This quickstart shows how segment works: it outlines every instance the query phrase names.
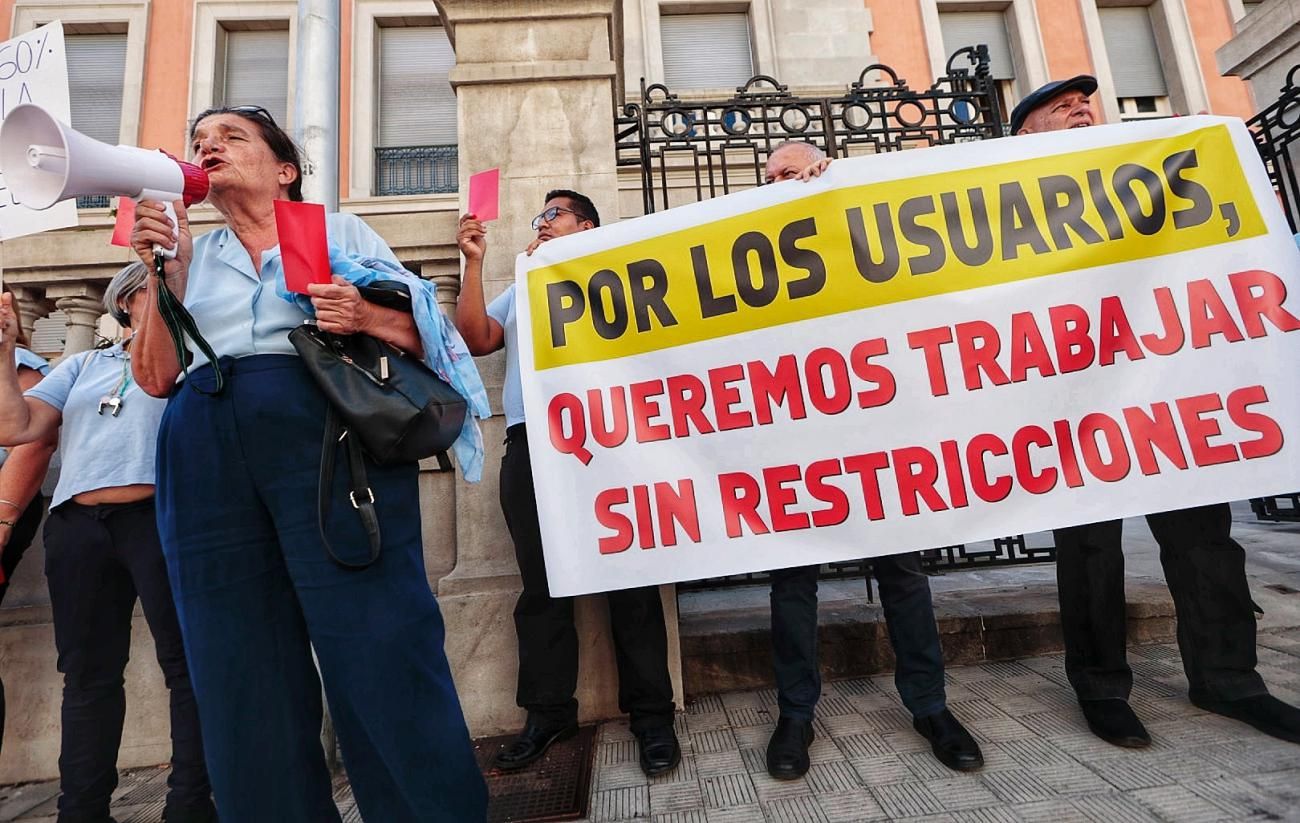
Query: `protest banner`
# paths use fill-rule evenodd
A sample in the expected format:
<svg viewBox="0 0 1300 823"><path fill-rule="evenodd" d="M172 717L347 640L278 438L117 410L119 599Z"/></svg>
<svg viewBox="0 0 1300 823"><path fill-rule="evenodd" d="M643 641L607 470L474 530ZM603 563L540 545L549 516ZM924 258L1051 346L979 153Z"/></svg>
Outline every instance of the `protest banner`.
<svg viewBox="0 0 1300 823"><path fill-rule="evenodd" d="M553 240L517 262L520 359L534 475L551 593L568 595L916 550L1300 488L1300 420L1300 257L1244 124L1227 118L1191 117L1027 136L836 161L820 180L772 185Z"/></svg>
<svg viewBox="0 0 1300 823"><path fill-rule="evenodd" d="M39 105L65 124L71 124L70 97L64 36L61 23L56 21L0 44L0 123L18 104L31 103ZM76 203L71 199L44 210L34 210L18 203L4 182L0 168L0 241L53 229L76 226L78 222Z"/></svg>

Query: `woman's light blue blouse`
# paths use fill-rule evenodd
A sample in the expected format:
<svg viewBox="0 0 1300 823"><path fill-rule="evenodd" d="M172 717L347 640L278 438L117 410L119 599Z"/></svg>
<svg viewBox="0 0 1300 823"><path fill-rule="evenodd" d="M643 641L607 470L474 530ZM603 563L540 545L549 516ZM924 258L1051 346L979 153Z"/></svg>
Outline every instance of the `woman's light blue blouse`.
<svg viewBox="0 0 1300 823"><path fill-rule="evenodd" d="M243 357L260 354L297 354L286 336L289 332L308 317L299 307L278 297L276 286L284 277L279 245L262 252L260 271L254 269L250 256L232 230L223 227L194 240L194 254L190 266L184 303L217 356ZM343 212L326 215L328 241L346 252L386 260L400 265L386 243L358 217ZM208 359L190 343L194 356L191 369L204 364Z"/></svg>
<svg viewBox="0 0 1300 823"><path fill-rule="evenodd" d="M120 343L110 348L69 355L40 382L25 393L62 413L60 445L63 469L51 500L52 508L80 493L105 488L155 482L155 455L158 427L167 400L152 397L141 391L131 378L129 356ZM119 395L121 400L120 412L114 417L108 407L98 414L100 399Z"/></svg>

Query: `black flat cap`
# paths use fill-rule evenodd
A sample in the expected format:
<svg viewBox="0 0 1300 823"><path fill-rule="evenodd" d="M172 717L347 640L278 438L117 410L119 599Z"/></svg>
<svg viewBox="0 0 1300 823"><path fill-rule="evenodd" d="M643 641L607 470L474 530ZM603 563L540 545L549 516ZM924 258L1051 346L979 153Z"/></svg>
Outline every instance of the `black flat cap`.
<svg viewBox="0 0 1300 823"><path fill-rule="evenodd" d="M1097 90L1097 82L1094 76L1083 74L1064 80L1052 81L1036 89L1021 100L1012 111L1010 119L1010 133L1015 136L1023 126L1024 122L1032 111L1059 95L1069 91L1078 90L1089 96Z"/></svg>

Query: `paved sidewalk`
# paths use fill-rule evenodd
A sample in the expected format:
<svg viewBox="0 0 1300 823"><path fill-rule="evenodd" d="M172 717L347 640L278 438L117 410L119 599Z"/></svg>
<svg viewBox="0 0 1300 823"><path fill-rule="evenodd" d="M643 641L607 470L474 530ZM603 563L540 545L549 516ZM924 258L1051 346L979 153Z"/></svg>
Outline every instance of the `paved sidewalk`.
<svg viewBox="0 0 1300 823"><path fill-rule="evenodd" d="M774 691L735 692L694 701L676 721L684 752L682 765L672 774L648 781L637 765L636 745L624 721L603 724L596 752L589 823L648 819L652 823L792 823L895 820L984 823L1025 821L1126 823L1139 821L1300 820L1300 746L1271 739L1239 723L1202 712L1188 703L1176 646L1156 645L1130 649L1137 680L1132 702L1153 735L1153 747L1141 752L1109 746L1087 733L1065 680L1061 655L949 669L949 703L981 742L987 762L983 771L961 775L941 767L912 728L888 676L827 683L819 708L810 773L798 782L774 781L764 771L764 750L776 716ZM1260 670L1276 695L1300 704L1300 633L1282 628L1260 634ZM155 768L126 774L113 811L118 823L158 823L167 771ZM54 823L54 786L39 784L0 791L0 821ZM346 786L340 786L339 800L345 823L361 820Z"/></svg>

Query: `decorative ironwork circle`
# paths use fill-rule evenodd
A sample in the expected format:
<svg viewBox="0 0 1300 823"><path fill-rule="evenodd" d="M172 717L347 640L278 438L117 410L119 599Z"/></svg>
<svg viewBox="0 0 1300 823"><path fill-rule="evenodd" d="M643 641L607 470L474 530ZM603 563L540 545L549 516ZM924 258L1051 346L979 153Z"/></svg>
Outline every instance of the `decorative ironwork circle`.
<svg viewBox="0 0 1300 823"><path fill-rule="evenodd" d="M847 128L855 132L865 131L870 124L872 119L871 113L864 104L853 103L843 107L841 111L841 118Z"/></svg>
<svg viewBox="0 0 1300 823"><path fill-rule="evenodd" d="M694 127L694 117L692 113L678 109L674 109L664 114L660 122L660 126L664 133L674 137L680 138L688 136Z"/></svg>
<svg viewBox="0 0 1300 823"><path fill-rule="evenodd" d="M949 106L948 110L953 120L962 125L973 125L978 118L979 112L976 101L970 97L960 97L953 100Z"/></svg>
<svg viewBox="0 0 1300 823"><path fill-rule="evenodd" d="M1278 100L1278 110L1277 121L1280 126L1286 129L1295 128L1300 122L1300 89L1291 88Z"/></svg>
<svg viewBox="0 0 1300 823"><path fill-rule="evenodd" d="M806 109L799 105L788 105L779 112L779 121L787 132L801 134L805 132L812 122L812 117Z"/></svg>
<svg viewBox="0 0 1300 823"><path fill-rule="evenodd" d="M752 124L752 117L746 110L736 107L725 109L722 119L722 129L730 135L742 135L747 132Z"/></svg>
<svg viewBox="0 0 1300 823"><path fill-rule="evenodd" d="M902 124L909 127L918 127L924 122L926 115L924 107L918 101L912 100L907 100L898 104L894 110L894 117ZM904 108L915 111L915 115L912 119L904 115Z"/></svg>

